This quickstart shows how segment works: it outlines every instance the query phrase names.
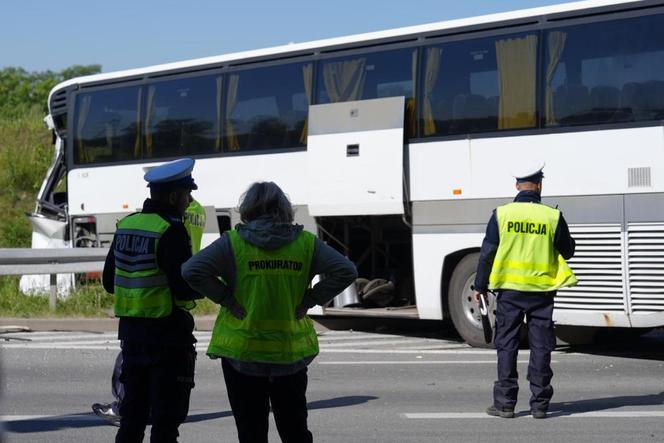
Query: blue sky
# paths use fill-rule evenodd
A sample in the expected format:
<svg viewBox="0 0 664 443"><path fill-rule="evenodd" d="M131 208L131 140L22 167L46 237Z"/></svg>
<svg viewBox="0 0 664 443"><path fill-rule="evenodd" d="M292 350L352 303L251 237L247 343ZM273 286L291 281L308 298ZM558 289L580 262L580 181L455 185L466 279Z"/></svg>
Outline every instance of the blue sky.
<svg viewBox="0 0 664 443"><path fill-rule="evenodd" d="M230 2L225 0L114 0L110 1L84 0L2 0L0 10L0 68L10 66L22 67L28 71L59 70L75 64L100 64L105 72L286 44L428 23L567 2L563 0L346 0L243 0Z"/></svg>

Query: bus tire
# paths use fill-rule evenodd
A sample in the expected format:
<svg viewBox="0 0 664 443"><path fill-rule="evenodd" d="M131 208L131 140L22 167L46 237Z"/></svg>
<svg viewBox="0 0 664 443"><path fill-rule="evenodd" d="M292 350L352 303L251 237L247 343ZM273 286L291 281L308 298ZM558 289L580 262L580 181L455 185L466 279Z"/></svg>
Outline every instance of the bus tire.
<svg viewBox="0 0 664 443"><path fill-rule="evenodd" d="M478 311L477 304L473 299L473 292L470 287L474 282L479 257L479 253L472 253L465 256L457 265L454 270L450 281L448 295L448 304L451 318L456 330L463 339L473 347L492 348L494 343L485 343L484 336Z"/></svg>

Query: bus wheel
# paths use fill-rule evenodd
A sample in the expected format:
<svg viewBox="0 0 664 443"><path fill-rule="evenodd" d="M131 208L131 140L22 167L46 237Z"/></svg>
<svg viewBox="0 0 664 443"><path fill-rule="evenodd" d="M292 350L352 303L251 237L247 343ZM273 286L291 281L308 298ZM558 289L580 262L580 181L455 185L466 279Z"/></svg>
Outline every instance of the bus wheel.
<svg viewBox="0 0 664 443"><path fill-rule="evenodd" d="M493 347L493 343L487 344L484 339L480 315L477 302L474 300L473 293L471 286L474 282L479 257L479 253L473 253L467 255L459 262L454 271L450 282L448 294L448 303L451 317L456 330L467 343L475 347L480 347L489 348ZM495 303L491 303L489 311L492 314Z"/></svg>

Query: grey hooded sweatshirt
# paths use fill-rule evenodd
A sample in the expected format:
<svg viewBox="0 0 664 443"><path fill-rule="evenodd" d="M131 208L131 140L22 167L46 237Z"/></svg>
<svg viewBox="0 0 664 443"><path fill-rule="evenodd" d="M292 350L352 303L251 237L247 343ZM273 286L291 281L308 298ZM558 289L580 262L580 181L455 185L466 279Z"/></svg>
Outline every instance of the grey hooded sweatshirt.
<svg viewBox="0 0 664 443"><path fill-rule="evenodd" d="M233 298L236 278L236 265L228 234L224 233L220 238L185 262L182 267L182 276L193 289L221 305L228 307ZM316 275L321 275L321 280L308 290L303 299L303 303L310 308L316 305L324 305L355 281L357 274L355 266L344 256L316 237L309 279ZM274 222L270 217L260 217L246 224L238 224L235 228L242 239L258 247L269 250L276 249L297 239L303 229L302 225ZM247 375L264 376L275 376L290 375L305 367L314 359L311 357L292 364L282 364L243 362L225 358L236 370Z"/></svg>

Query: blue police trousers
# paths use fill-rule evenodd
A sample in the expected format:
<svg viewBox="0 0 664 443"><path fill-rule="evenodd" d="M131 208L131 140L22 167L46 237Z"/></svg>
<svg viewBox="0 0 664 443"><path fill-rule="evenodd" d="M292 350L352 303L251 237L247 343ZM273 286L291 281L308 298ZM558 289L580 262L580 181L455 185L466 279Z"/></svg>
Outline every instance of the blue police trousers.
<svg viewBox="0 0 664 443"><path fill-rule="evenodd" d="M530 383L531 394L530 403L531 410L546 410L553 395L553 389L550 383L553 375L551 367L551 353L555 347L555 334L552 318L555 292L526 292L505 290L498 293L496 314L495 345L497 352L497 371L498 379L494 384L493 394L494 398L494 406L498 409L515 408L519 388L518 383L517 360L521 326L525 315L528 328L528 335L530 350L530 355L527 378Z"/></svg>

